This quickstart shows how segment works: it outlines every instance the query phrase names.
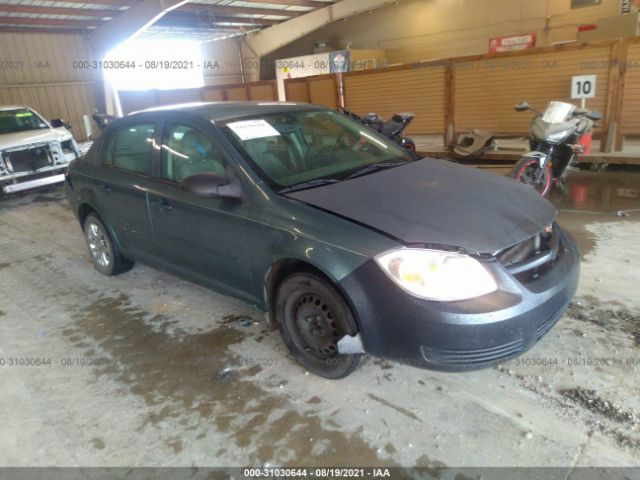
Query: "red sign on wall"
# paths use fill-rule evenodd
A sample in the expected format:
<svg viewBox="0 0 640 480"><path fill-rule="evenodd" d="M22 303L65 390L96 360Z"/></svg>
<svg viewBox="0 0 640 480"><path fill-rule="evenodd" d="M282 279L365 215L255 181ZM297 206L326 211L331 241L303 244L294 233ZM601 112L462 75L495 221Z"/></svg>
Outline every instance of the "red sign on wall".
<svg viewBox="0 0 640 480"><path fill-rule="evenodd" d="M536 32L526 34L516 35L496 37L491 38L489 42L489 52L492 53L526 49L535 47L536 41Z"/></svg>

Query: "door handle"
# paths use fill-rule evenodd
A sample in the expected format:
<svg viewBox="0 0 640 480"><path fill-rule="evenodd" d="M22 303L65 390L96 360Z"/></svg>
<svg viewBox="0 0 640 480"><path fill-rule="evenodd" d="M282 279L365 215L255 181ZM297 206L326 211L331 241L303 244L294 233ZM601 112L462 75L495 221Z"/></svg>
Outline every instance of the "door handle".
<svg viewBox="0 0 640 480"><path fill-rule="evenodd" d="M111 193L112 190L111 189L108 184L103 183L101 184L100 185L101 189L107 194Z"/></svg>
<svg viewBox="0 0 640 480"><path fill-rule="evenodd" d="M173 208L169 202L165 199L161 199L157 201L160 210L164 212L169 212L173 210Z"/></svg>

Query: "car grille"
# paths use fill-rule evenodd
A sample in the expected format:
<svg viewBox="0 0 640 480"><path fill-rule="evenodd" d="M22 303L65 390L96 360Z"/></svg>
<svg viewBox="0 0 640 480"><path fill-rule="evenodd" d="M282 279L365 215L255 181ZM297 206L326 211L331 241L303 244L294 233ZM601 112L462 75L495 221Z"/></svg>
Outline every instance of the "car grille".
<svg viewBox="0 0 640 480"><path fill-rule="evenodd" d="M450 365L448 366L482 364L499 361L516 355L523 351L524 345L523 339L516 339L516 340L496 346L488 348L472 350L458 350L436 349L421 347L422 355L427 362L436 365Z"/></svg>
<svg viewBox="0 0 640 480"><path fill-rule="evenodd" d="M4 159L12 173L19 173L36 171L44 167L52 165L51 157L47 146L42 146L28 149L9 152L4 155Z"/></svg>
<svg viewBox="0 0 640 480"><path fill-rule="evenodd" d="M507 269L511 273L523 283L528 283L540 277L553 266L563 253L563 249L560 240L557 226L553 224L549 232L543 232L537 235L520 243L497 252L494 255Z"/></svg>

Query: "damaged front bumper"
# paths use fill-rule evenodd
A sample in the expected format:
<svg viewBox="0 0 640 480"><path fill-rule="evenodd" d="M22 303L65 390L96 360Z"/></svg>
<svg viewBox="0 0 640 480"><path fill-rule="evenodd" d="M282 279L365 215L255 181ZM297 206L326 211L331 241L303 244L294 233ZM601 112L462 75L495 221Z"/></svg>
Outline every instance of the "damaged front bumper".
<svg viewBox="0 0 640 480"><path fill-rule="evenodd" d="M48 142L25 145L0 151L0 186L5 194L12 193L64 181L64 173L69 163L80 155L75 140L71 139L62 143L58 142Z"/></svg>
<svg viewBox="0 0 640 480"><path fill-rule="evenodd" d="M575 242L567 232L557 228L561 252L544 274L532 279L522 279L523 273L514 267L510 272L497 261L490 264L501 287L498 291L475 299L453 302L438 302L423 300L410 295L397 287L373 260L367 262L342 280L340 286L349 299L359 325L360 336L343 338L338 346L341 353L366 353L418 367L449 371L457 371L484 368L517 356L531 348L551 329L564 313L577 288L580 269L580 252Z"/></svg>

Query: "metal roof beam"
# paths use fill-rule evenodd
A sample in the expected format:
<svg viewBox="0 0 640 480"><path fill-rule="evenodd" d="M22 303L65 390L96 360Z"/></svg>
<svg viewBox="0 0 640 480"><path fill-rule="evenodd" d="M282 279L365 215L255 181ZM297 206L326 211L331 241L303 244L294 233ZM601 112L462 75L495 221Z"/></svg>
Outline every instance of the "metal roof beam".
<svg viewBox="0 0 640 480"><path fill-rule="evenodd" d="M110 6L131 7L139 2L136 0L133 1L129 0L59 0L65 2L63 3L83 4L101 5ZM56 1L54 0L47 0L50 1Z"/></svg>
<svg viewBox="0 0 640 480"><path fill-rule="evenodd" d="M190 2L180 7L178 11L209 12L213 14L232 15L238 15L242 14L251 15L273 15L289 17L296 17L306 12L269 8L246 7L224 6L213 5L209 4L195 3Z"/></svg>
<svg viewBox="0 0 640 480"><path fill-rule="evenodd" d="M281 20L259 19L254 19L250 17L237 17L213 15L201 14L201 15L173 12L166 15L158 21L155 25L160 25L168 21L175 21L187 23L216 25L230 23L239 23L257 26L269 26L281 22Z"/></svg>
<svg viewBox="0 0 640 480"><path fill-rule="evenodd" d="M128 9L125 15L121 15L101 26L90 34L90 39L91 43L97 55L101 55L107 52L119 44L133 37L155 23L167 13L186 3L189 0L143 0Z"/></svg>
<svg viewBox="0 0 640 480"><path fill-rule="evenodd" d="M201 25L189 23L166 21L161 23L157 23L145 31L158 32L168 29L182 29L192 31L205 32L209 32L222 35L228 33L232 33L245 32L249 30L249 28L240 26L227 26L205 25Z"/></svg>
<svg viewBox="0 0 640 480"><path fill-rule="evenodd" d="M22 27L1 27L3 33L17 33L40 34L82 34L86 31L84 29L72 28L54 27L50 28Z"/></svg>
<svg viewBox="0 0 640 480"><path fill-rule="evenodd" d="M272 4L294 6L308 7L315 8L322 8L334 2L325 2L309 0L251 0L252 3L268 4Z"/></svg>
<svg viewBox="0 0 640 480"><path fill-rule="evenodd" d="M368 0L364 2L360 0L342 0L326 7L315 10L298 17L251 34L247 35L246 40L247 44L257 57L261 57L282 47L332 22L390 5L396 4L399 0ZM286 3L282 0L273 0L273 3Z"/></svg>
<svg viewBox="0 0 640 480"><path fill-rule="evenodd" d="M87 28L96 27L100 24L95 21L76 20L66 19L38 18L16 17L0 16L0 24L7 25L21 25L25 26L34 25L57 26L64 26L80 28Z"/></svg>
<svg viewBox="0 0 640 480"><path fill-rule="evenodd" d="M32 5L10 4L0 4L0 12L16 13L60 15L68 15L94 17L104 18L105 17L112 17L124 11L119 10L71 8L36 6Z"/></svg>

